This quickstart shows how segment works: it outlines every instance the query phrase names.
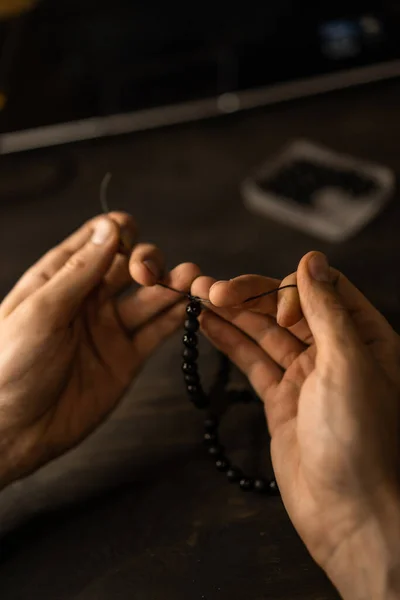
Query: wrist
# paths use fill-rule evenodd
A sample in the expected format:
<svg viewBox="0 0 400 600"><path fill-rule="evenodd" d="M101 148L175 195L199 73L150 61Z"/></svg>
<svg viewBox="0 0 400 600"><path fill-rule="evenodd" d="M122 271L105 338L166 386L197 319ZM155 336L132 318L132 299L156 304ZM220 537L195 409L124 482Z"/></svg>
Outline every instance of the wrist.
<svg viewBox="0 0 400 600"><path fill-rule="evenodd" d="M372 510L368 516L363 522L337 549L328 562L325 569L327 574L340 593L344 600L395 600L400 598L400 494L399 490L380 490L372 502Z"/></svg>

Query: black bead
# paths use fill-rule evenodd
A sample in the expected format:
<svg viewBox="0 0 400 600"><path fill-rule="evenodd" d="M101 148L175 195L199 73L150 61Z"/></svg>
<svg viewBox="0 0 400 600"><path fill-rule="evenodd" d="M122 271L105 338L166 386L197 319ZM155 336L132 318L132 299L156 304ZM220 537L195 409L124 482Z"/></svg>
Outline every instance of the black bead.
<svg viewBox="0 0 400 600"><path fill-rule="evenodd" d="M185 374L192 374L197 373L197 364L192 362L188 362L184 361L182 365L182 369Z"/></svg>
<svg viewBox="0 0 400 600"><path fill-rule="evenodd" d="M239 483L239 485L242 491L250 491L253 489L254 485L254 481L250 478L242 478Z"/></svg>
<svg viewBox="0 0 400 600"><path fill-rule="evenodd" d="M197 396L202 394L203 392L201 385L197 384L193 384L191 385L187 385L187 391L189 395L193 396Z"/></svg>
<svg viewBox="0 0 400 600"><path fill-rule="evenodd" d="M183 351L182 355L185 360L189 362L193 362L197 360L199 354L197 348L193 347L185 347Z"/></svg>
<svg viewBox="0 0 400 600"><path fill-rule="evenodd" d="M188 316L193 317L197 317L201 314L202 308L202 307L200 303L196 301L191 301L188 305L186 309L186 312Z"/></svg>
<svg viewBox="0 0 400 600"><path fill-rule="evenodd" d="M218 444L219 438L218 439L218 434L214 432L206 432L204 435L204 440L205 444L209 445L213 445Z"/></svg>
<svg viewBox="0 0 400 600"><path fill-rule="evenodd" d="M260 479L262 478L255 480L254 485L254 490L258 493L265 493L269 490L269 486L268 482L264 479Z"/></svg>
<svg viewBox="0 0 400 600"><path fill-rule="evenodd" d="M224 449L221 445L217 444L214 444L208 448L208 452L210 456L215 458L220 457L223 453Z"/></svg>
<svg viewBox="0 0 400 600"><path fill-rule="evenodd" d="M231 483L234 483L240 481L243 477L241 470L236 467L231 467L226 473L228 481Z"/></svg>
<svg viewBox="0 0 400 600"><path fill-rule="evenodd" d="M279 489L276 480L271 480L268 485L268 488L269 494L274 495L279 495Z"/></svg>
<svg viewBox="0 0 400 600"><path fill-rule="evenodd" d="M218 428L219 422L217 418L211 415L209 416L208 416L204 422L204 429L208 432L213 432Z"/></svg>
<svg viewBox="0 0 400 600"><path fill-rule="evenodd" d="M198 331L200 325L198 319L194 317L190 317L185 321L184 326L184 327L187 332L194 333Z"/></svg>
<svg viewBox="0 0 400 600"><path fill-rule="evenodd" d="M185 374L184 377L185 382L189 385L195 385L199 383L200 379L198 372L191 374Z"/></svg>
<svg viewBox="0 0 400 600"><path fill-rule="evenodd" d="M216 462L216 468L221 472L225 472L229 470L230 464L229 460L224 457L220 457Z"/></svg>
<svg viewBox="0 0 400 600"><path fill-rule="evenodd" d="M189 348L193 348L197 346L198 344L198 338L196 334L194 333L185 333L183 337L183 344Z"/></svg>

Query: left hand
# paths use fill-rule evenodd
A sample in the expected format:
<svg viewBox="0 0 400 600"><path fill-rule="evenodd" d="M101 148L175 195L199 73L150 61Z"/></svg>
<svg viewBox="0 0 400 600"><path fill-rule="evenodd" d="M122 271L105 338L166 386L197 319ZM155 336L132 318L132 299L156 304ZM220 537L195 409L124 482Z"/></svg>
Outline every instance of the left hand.
<svg viewBox="0 0 400 600"><path fill-rule="evenodd" d="M24 476L77 444L93 431L114 408L149 356L165 338L172 334L184 319L185 303L180 296L154 285L162 273L164 261L159 250L148 243L135 246L130 258L117 254L121 233L132 249L137 228L130 216L120 213L112 213L107 217L103 216L92 220L43 257L26 273L0 306L0 489L11 481ZM182 264L167 275L165 281L181 290L188 290L199 270L193 264ZM140 284L153 287L142 289L124 298L119 297L132 281L132 277Z"/></svg>

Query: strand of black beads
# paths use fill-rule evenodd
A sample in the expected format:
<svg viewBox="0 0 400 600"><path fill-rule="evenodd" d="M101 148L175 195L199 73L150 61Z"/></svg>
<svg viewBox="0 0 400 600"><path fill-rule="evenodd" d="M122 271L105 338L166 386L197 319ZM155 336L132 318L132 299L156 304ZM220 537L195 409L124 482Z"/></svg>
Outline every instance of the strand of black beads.
<svg viewBox="0 0 400 600"><path fill-rule="evenodd" d="M262 478L254 479L246 476L238 467L234 466L226 455L224 447L220 442L219 433L220 420L216 415L208 414L204 423L204 441L209 455L215 462L215 466L220 472L225 473L229 483L238 483L241 490L246 491L253 491L263 494L275 495L279 492L275 479L269 480ZM198 337L197 333L200 327L199 319L202 309L201 303L196 298L191 298L186 310L186 318L184 326L185 332L183 338L184 347L182 368L188 394L195 407L203 410L209 406L209 399L203 389L200 378L197 361L198 357ZM220 354L221 362L217 380L219 386L225 387L229 381L230 363L226 356ZM240 402L248 403L255 400L255 395L245 391L229 392L231 405Z"/></svg>
<svg viewBox="0 0 400 600"><path fill-rule="evenodd" d="M253 491L259 494L267 494L272 496L279 495L279 490L275 479L268 480L264 478L258 478L254 479L245 475L241 469L231 463L228 457L226 456L224 447L221 443L219 435L219 429L220 421L216 416L209 414L204 423L204 441L207 447L208 453L215 462L215 466L220 472L225 473L229 482L238 484L241 490L245 492ZM241 392L230 392L232 404L239 401L247 403L256 400L253 394L245 391Z"/></svg>
<svg viewBox="0 0 400 600"><path fill-rule="evenodd" d="M200 302L194 299L191 299L186 309L186 318L184 326L185 332L183 338L183 345L184 343L182 370L184 374L184 378L188 395L196 408L201 409L205 409L209 404L209 400L203 389L199 375L197 362L198 356L198 338L197 333L200 326L198 317L200 316L202 309Z"/></svg>

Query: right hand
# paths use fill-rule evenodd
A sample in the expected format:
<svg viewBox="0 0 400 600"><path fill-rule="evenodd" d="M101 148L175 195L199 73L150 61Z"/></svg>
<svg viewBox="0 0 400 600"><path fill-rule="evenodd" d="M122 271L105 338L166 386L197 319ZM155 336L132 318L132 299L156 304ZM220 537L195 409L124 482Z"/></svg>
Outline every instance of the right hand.
<svg viewBox="0 0 400 600"><path fill-rule="evenodd" d="M400 413L400 339L383 317L343 275L328 267L325 257L318 253L311 253L302 259L297 272L282 282L263 277L248 275L226 282L215 283L209 278L199 278L192 285L192 294L211 299L213 308L202 315L202 328L211 341L245 373L264 403L272 440L272 461L282 497L290 517L314 558L325 570L346 598L380 598L390 568L384 559L399 561L400 551L399 433ZM245 299L279 285L297 282L298 289L282 290L278 296L269 296L250 305L244 303Z"/></svg>

